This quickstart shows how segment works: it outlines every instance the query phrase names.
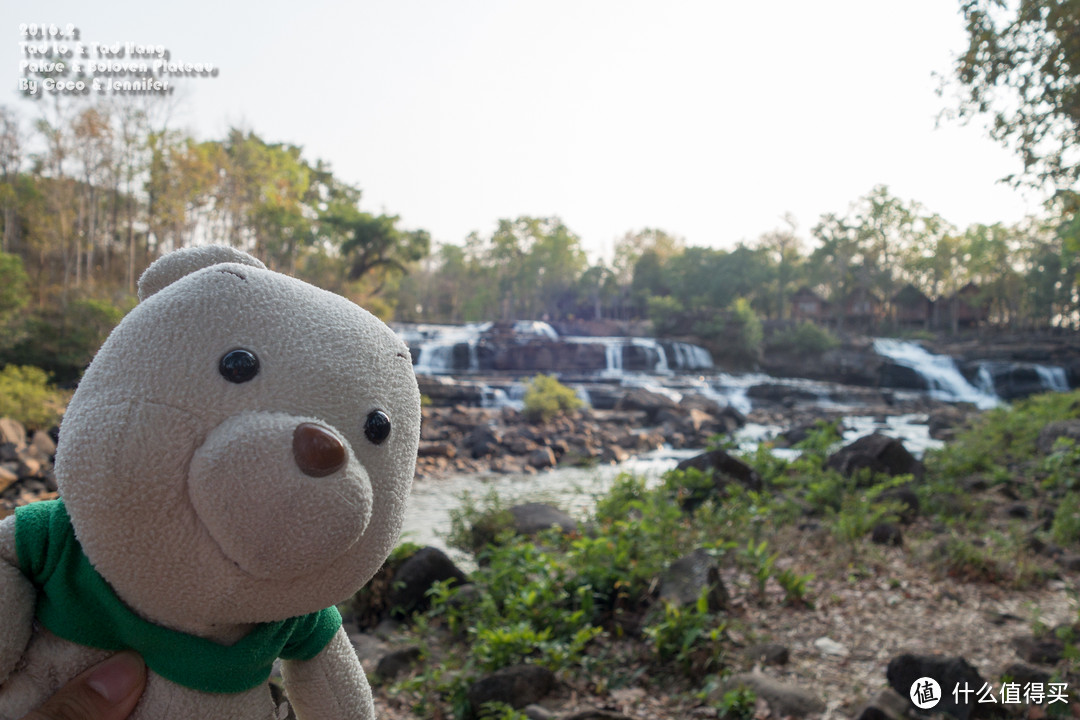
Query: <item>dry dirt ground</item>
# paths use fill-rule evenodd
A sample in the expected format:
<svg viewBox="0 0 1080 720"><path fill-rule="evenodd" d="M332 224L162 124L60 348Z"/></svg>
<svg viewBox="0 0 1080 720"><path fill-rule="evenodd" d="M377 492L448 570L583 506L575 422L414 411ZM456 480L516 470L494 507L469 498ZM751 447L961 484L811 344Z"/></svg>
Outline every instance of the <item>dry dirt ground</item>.
<svg viewBox="0 0 1080 720"><path fill-rule="evenodd" d="M1078 573L1055 570L1057 576L1034 587L960 581L929 568L928 554L937 537L910 540L902 547L879 547L866 541L854 551L841 547L823 530L809 533L790 530L769 543L782 552L776 566L816 575L809 585L810 607L785 607L782 590L770 582L764 602L756 593L755 581L731 567L723 576L732 598L728 636L734 658L739 648L762 642L777 642L789 647L790 659L785 666L762 668L766 674L813 692L827 707L816 718L855 718L865 703L887 687L885 671L890 659L907 652L963 657L997 688L1002 669L1020 660L1010 642L1014 636L1028 634L1040 623L1050 627L1078 620ZM593 707L613 713L594 717L626 717L639 720L716 717L716 711L693 698L688 687L657 688L655 683L594 694L569 671L560 675L560 688L540 704L559 719ZM403 720L416 717L382 689L375 689L378 715L386 720ZM776 717L760 699L755 710L758 718ZM814 642L824 637L841 646L825 652ZM1024 714L1033 720L1043 716L1039 708L1026 708ZM1069 711L1080 717L1080 700L1073 699ZM750 670L749 664L736 662L735 670ZM909 536L919 535L917 526L908 529Z"/></svg>

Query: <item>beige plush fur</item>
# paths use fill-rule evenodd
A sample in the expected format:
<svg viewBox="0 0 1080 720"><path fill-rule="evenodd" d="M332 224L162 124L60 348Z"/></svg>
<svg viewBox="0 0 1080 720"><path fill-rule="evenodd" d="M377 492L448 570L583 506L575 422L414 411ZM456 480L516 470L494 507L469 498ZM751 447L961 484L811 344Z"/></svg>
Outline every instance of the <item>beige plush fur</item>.
<svg viewBox="0 0 1080 720"><path fill-rule="evenodd" d="M258 261L229 248L213 247L174 252L153 263L140 282L141 303L114 330L85 374L62 422L56 473L77 536L92 564L131 609L157 624L229 645L242 637L254 624L310 613L344 600L370 579L395 544L403 520L419 441L420 401L408 349L384 324L348 300L262 267ZM34 592L18 572L11 517L0 524L0 718L13 720L42 702L54 689L105 655L102 651L77 647L44 631L29 632ZM287 689L302 720L373 717L370 691L347 636L342 631L313 661L284 663ZM190 719L269 720L275 713L266 687L235 695L207 694L184 688L153 674L134 716L140 720ZM312 477L297 467L292 436L300 423L312 423L344 445L343 466L322 477ZM247 383L228 383L217 370L222 355L242 347L259 357L260 372ZM365 437L364 422L373 410L383 410L391 420L390 435L379 445Z"/></svg>

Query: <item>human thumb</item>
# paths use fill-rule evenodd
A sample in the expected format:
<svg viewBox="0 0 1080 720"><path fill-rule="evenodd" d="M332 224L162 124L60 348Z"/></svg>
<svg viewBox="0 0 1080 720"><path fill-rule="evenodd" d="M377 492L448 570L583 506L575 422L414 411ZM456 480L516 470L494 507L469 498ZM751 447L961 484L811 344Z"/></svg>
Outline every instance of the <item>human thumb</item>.
<svg viewBox="0 0 1080 720"><path fill-rule="evenodd" d="M146 668L140 656L133 652L122 652L112 656L73 679L41 706L22 719L25 720L124 720L132 712L140 697L146 682Z"/></svg>

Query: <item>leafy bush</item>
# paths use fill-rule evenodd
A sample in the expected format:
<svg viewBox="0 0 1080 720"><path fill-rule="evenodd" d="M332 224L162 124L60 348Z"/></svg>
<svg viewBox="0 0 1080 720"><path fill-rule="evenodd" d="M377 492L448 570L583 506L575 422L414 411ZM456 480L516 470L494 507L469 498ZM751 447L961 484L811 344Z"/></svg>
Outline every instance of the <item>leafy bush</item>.
<svg viewBox="0 0 1080 720"><path fill-rule="evenodd" d="M511 532L514 526L514 518L499 495L492 489L479 507L470 494L464 494L458 507L450 510L451 529L447 541L450 546L474 554L478 554L501 537Z"/></svg>
<svg viewBox="0 0 1080 720"><path fill-rule="evenodd" d="M928 470L938 478L951 481L981 473L1008 478L1010 466L1031 461L1038 456L1036 442L1041 429L1050 421L1080 418L1080 391L1067 393L1047 393L1030 397L1008 406L995 408L980 415L972 427L959 435L943 449L927 452L925 460ZM1062 453L1058 458L1048 457L1042 473L1067 483L1080 463L1080 453L1070 453L1060 446ZM1061 464L1054 472L1053 461Z"/></svg>
<svg viewBox="0 0 1080 720"><path fill-rule="evenodd" d="M539 374L531 380L524 397L524 414L530 422L547 422L559 415L582 407L583 403L573 390L559 382L554 376Z"/></svg>
<svg viewBox="0 0 1080 720"><path fill-rule="evenodd" d="M840 341L827 329L819 326L809 321L805 321L797 326L775 333L766 341L766 350L787 352L799 355L819 355L840 345Z"/></svg>
<svg viewBox="0 0 1080 720"><path fill-rule="evenodd" d="M23 265L22 259L18 256L6 253L0 252L0 323L4 322L16 311L26 305L29 294L27 288L29 281Z"/></svg>
<svg viewBox="0 0 1080 720"><path fill-rule="evenodd" d="M1064 545L1073 545L1080 542L1080 495L1074 492L1068 492L1061 500L1056 509L1050 532L1055 542Z"/></svg>
<svg viewBox="0 0 1080 720"><path fill-rule="evenodd" d="M8 417L16 420L31 429L47 429L58 424L67 400L66 394L58 390L48 382L48 374L38 367L9 365L0 370L0 417Z"/></svg>
<svg viewBox="0 0 1080 720"><path fill-rule="evenodd" d="M52 309L40 312L30 317L22 328L20 341L5 352L7 362L44 368L61 384L77 381L105 339L125 314L125 309L103 300L80 299L70 302L64 310Z"/></svg>
<svg viewBox="0 0 1080 720"><path fill-rule="evenodd" d="M694 325L693 332L707 344L714 358L743 366L752 365L760 359L763 336L763 326L747 298L737 298L726 312L716 314L708 319L699 321Z"/></svg>
<svg viewBox="0 0 1080 720"><path fill-rule="evenodd" d="M678 334L683 320L684 307L674 296L650 296L647 300L647 315L653 325L654 333L661 336Z"/></svg>

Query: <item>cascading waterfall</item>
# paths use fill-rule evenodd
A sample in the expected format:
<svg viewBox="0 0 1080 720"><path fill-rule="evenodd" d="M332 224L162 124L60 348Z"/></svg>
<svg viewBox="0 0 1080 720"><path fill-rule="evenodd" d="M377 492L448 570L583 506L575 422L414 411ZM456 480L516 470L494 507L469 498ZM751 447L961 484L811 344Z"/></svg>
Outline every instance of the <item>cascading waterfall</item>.
<svg viewBox="0 0 1080 720"><path fill-rule="evenodd" d="M983 409L989 408L1000 404L1000 400L997 396L975 387L966 380L951 357L940 355L934 355L915 343L897 340L880 338L874 340L874 349L879 355L889 358L899 365L911 368L925 379L930 389L931 396L941 400L959 402L970 402Z"/></svg>
<svg viewBox="0 0 1080 720"><path fill-rule="evenodd" d="M1064 368L1039 365L1035 365L1034 368L1041 378L1044 387L1055 392L1069 392L1069 387L1066 374Z"/></svg>

